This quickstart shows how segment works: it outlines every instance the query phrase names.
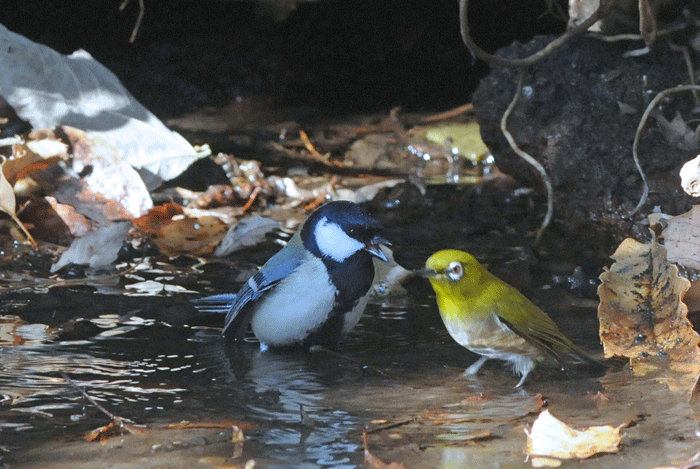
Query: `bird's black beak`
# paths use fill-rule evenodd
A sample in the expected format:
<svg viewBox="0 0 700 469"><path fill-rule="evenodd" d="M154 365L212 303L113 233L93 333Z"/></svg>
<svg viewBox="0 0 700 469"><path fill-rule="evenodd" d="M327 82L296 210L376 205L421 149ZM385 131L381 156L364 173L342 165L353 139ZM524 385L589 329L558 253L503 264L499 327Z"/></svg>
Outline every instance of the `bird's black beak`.
<svg viewBox="0 0 700 469"><path fill-rule="evenodd" d="M391 246L391 244L387 240L380 236L375 236L370 242L366 244L364 250L385 262L388 262L388 258L381 249L381 245Z"/></svg>
<svg viewBox="0 0 700 469"><path fill-rule="evenodd" d="M421 269L418 269L413 271L413 275L414 275L426 278L434 277L438 275L438 272L431 268L425 268Z"/></svg>

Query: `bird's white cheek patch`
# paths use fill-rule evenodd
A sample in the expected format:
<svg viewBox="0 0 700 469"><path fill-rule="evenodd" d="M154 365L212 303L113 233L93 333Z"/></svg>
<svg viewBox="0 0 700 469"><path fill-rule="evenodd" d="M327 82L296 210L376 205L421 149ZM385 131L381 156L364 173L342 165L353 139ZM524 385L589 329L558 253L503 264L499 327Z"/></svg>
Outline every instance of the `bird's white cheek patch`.
<svg viewBox="0 0 700 469"><path fill-rule="evenodd" d="M364 244L348 236L338 224L329 222L326 217L318 222L314 231L316 242L321 253L337 262L342 262L349 257L364 248Z"/></svg>

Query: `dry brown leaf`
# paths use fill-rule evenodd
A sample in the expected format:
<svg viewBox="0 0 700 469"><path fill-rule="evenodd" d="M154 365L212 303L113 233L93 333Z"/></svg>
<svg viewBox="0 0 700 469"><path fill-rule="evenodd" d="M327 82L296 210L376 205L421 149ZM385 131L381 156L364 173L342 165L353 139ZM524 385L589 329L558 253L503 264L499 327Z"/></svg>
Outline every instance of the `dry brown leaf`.
<svg viewBox="0 0 700 469"><path fill-rule="evenodd" d="M622 429L628 424L623 424L617 427L612 427L611 425L590 427L584 430L576 430L557 419L550 414L549 410L545 410L538 416L529 432L526 428L527 442L526 452L533 467L559 467L564 459L584 459L599 453L607 453L618 452L620 448Z"/></svg>
<svg viewBox="0 0 700 469"><path fill-rule="evenodd" d="M694 269L700 269L700 205L695 205L688 213L673 217L667 220L667 228L660 234L668 253L668 260L683 266Z"/></svg>
<svg viewBox="0 0 700 469"><path fill-rule="evenodd" d="M698 347L699 337L687 318L687 308L682 299L691 283L678 275L678 268L667 260L666 249L654 240L651 244L643 244L629 238L622 242L612 257L616 262L600 276L601 284L598 289L600 300L598 315L600 323L600 334L606 357L627 357L638 374L670 366L670 370L682 373L690 382L684 382L669 386L689 389L700 372L700 355Z"/></svg>
<svg viewBox="0 0 700 469"><path fill-rule="evenodd" d="M85 434L84 439L89 442L100 441L105 441L112 437L124 435L125 433L140 434L146 434L146 430L127 423L118 418L115 418L107 425L95 429Z"/></svg>
<svg viewBox="0 0 700 469"><path fill-rule="evenodd" d="M146 214L138 218L132 220L133 225L145 232L153 234L157 234L165 225L169 224L174 216L183 214L184 212L183 208L179 205L174 203L165 203L152 209Z"/></svg>
<svg viewBox="0 0 700 469"><path fill-rule="evenodd" d="M211 254L215 248L226 234L227 226L216 216L204 216L197 218L183 216L183 208L174 203L168 203L150 210L147 214L133 220L133 225L149 236L163 254L170 256L186 255L197 256Z"/></svg>
<svg viewBox="0 0 700 469"><path fill-rule="evenodd" d="M22 219L26 223L33 225L32 231L37 238L57 244L64 245L69 245L75 237L82 237L95 228L91 220L76 212L72 206L58 203L54 197L33 198L23 206Z"/></svg>
<svg viewBox="0 0 700 469"><path fill-rule="evenodd" d="M35 171L45 169L55 165L62 159L67 159L67 145L56 140L42 139L13 145L13 158L7 161L3 166L3 172L9 183L14 186L15 182L25 177Z"/></svg>

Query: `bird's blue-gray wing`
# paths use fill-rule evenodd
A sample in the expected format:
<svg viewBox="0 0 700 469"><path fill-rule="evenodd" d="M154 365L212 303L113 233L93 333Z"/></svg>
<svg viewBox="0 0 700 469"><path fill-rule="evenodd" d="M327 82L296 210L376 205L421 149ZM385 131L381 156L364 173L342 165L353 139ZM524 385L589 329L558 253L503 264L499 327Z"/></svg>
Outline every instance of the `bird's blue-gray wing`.
<svg viewBox="0 0 700 469"><path fill-rule="evenodd" d="M233 332L234 337L239 338L244 334L250 321L250 316L253 311L253 308L245 308L246 305L259 299L264 292L272 288L289 275L298 267L301 262L301 258L292 258L281 255L282 259L271 258L257 273L248 280L238 293L228 309L222 334L226 334L229 329Z"/></svg>
<svg viewBox="0 0 700 469"><path fill-rule="evenodd" d="M225 314L230 310L237 297L237 293L226 293L224 294L219 294L196 299L191 301L197 311L204 313L217 314Z"/></svg>

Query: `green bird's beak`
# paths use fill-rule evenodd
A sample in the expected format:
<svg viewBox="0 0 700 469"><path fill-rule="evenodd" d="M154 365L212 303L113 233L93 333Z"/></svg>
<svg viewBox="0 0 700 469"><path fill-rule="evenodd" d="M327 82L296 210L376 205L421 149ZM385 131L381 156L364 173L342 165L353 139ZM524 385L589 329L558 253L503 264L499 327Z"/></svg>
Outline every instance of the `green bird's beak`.
<svg viewBox="0 0 700 469"><path fill-rule="evenodd" d="M414 275L426 278L436 277L438 274L438 272L431 268L424 268L422 269L418 269L413 271Z"/></svg>

